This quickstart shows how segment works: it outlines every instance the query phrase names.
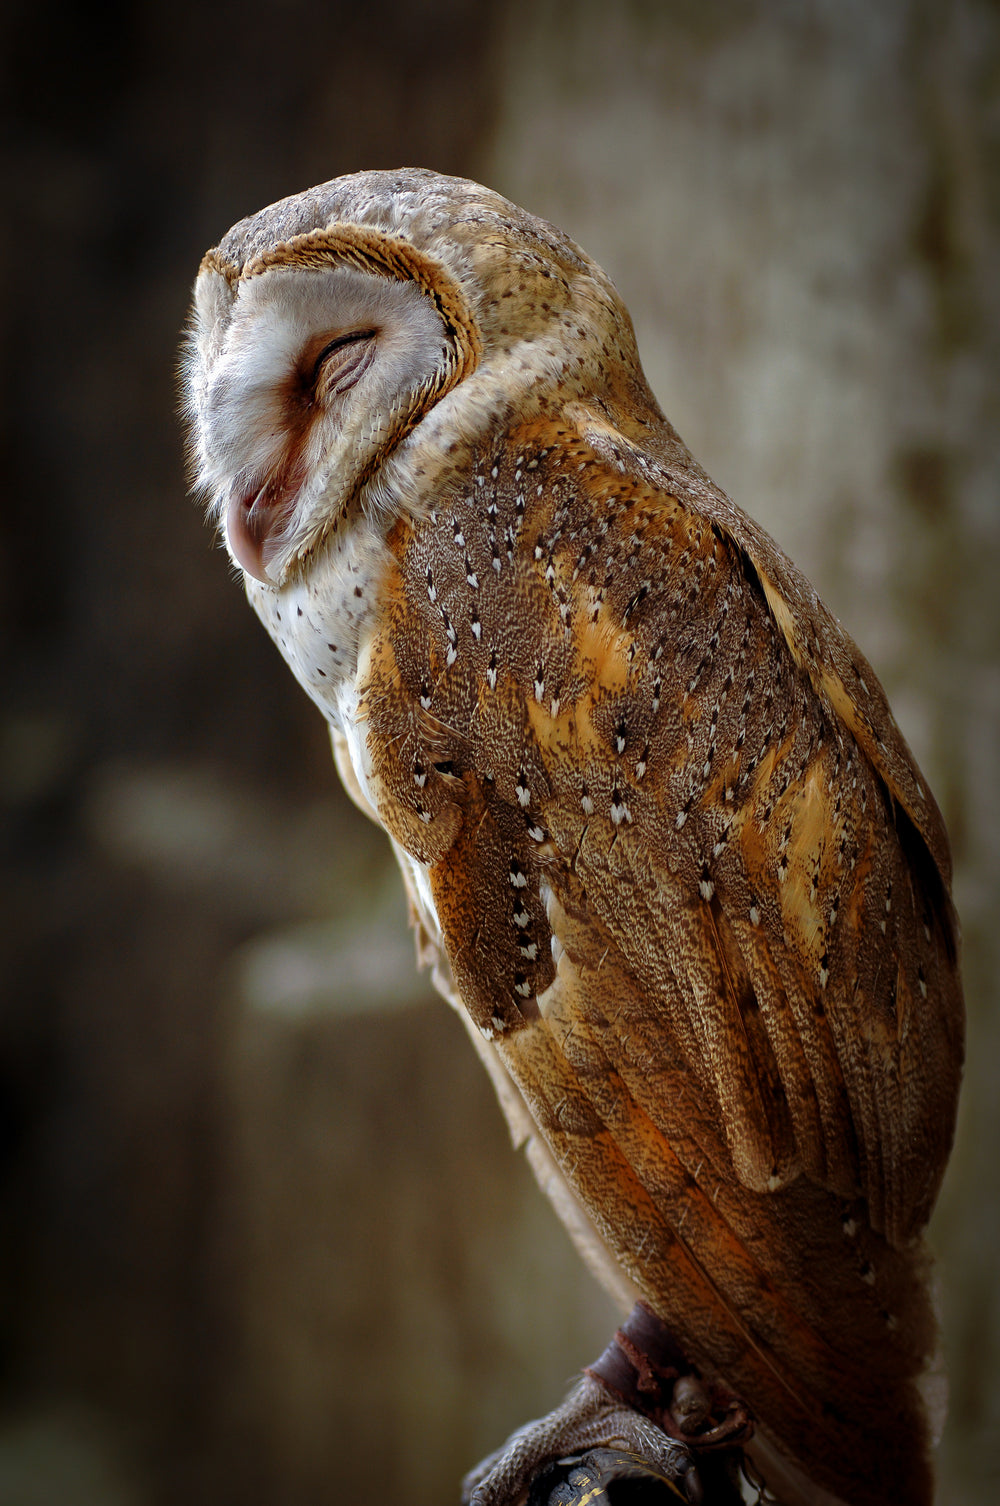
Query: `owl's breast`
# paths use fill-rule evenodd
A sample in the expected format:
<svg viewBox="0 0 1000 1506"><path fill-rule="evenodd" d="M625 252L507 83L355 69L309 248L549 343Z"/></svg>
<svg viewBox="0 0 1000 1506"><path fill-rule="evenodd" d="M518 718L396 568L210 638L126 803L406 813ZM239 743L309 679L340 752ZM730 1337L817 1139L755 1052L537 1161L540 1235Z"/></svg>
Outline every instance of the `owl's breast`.
<svg viewBox="0 0 1000 1506"><path fill-rule="evenodd" d="M362 778L366 762L357 716L358 680L364 669L373 635L377 633L392 562L381 537L362 516L348 526L339 527L323 544L305 571L295 575L280 590L246 575L247 597L301 686L335 728L346 735L357 753L351 758Z"/></svg>

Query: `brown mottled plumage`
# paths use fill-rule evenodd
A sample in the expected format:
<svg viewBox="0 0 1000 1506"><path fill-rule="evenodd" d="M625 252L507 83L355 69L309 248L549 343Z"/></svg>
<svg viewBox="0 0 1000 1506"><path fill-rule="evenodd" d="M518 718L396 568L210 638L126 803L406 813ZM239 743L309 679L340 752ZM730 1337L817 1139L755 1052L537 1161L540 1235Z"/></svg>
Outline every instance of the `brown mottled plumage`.
<svg viewBox="0 0 1000 1506"><path fill-rule="evenodd" d="M515 1131L582 1247L625 1303L641 1295L704 1373L743 1395L757 1413L762 1456L791 1499L929 1502L928 1430L918 1385L935 1345L920 1235L933 1204L951 1140L963 1040L947 835L869 665L785 556L697 467L647 391L627 314L605 274L559 232L477 185L416 170L345 177L283 202L236 226L201 265L188 371L193 460L258 612L331 724L344 781L396 843L425 953L443 990L463 1008Z"/></svg>

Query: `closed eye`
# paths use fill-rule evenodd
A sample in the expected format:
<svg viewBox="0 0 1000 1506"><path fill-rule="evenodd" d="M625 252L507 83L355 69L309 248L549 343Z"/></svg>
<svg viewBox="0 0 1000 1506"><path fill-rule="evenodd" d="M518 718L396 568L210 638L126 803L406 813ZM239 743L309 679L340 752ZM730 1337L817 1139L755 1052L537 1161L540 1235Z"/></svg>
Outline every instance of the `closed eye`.
<svg viewBox="0 0 1000 1506"><path fill-rule="evenodd" d="M349 331L331 340L321 349L314 363L310 385L317 395L333 395L344 391L358 380L374 356L377 330L370 328Z"/></svg>

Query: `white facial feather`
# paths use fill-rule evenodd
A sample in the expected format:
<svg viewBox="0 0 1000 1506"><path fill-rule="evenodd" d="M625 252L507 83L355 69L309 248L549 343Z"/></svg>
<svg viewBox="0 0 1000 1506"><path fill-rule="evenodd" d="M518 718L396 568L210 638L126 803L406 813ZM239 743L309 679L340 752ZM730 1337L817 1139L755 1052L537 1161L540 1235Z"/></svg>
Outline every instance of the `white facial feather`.
<svg viewBox="0 0 1000 1506"><path fill-rule="evenodd" d="M198 299L189 386L196 425L198 482L209 494L209 508L223 527L231 502L257 493L285 465L296 444L303 478L271 575L279 580L289 559L314 545L343 508L367 462L383 448L401 409L406 410L442 360L445 336L440 319L429 298L412 282L398 282L341 266L323 270L269 269L239 284L235 300L226 301L217 285L227 286L216 272L202 274L205 296ZM324 344L342 335L371 329L374 333L375 359L347 391L318 395L306 418L292 412L291 386L300 370L307 373Z"/></svg>

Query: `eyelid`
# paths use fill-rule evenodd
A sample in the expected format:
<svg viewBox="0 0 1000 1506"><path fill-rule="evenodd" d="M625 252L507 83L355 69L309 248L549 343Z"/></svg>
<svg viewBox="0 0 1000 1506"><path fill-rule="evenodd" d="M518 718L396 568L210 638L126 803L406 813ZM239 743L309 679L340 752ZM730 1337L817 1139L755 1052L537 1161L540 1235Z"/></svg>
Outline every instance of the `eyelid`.
<svg viewBox="0 0 1000 1506"><path fill-rule="evenodd" d="M314 364L311 380L311 384L314 388L319 378L321 367L335 351L356 343L373 338L376 334L376 330L372 328L349 331L336 337L328 343L319 353Z"/></svg>

